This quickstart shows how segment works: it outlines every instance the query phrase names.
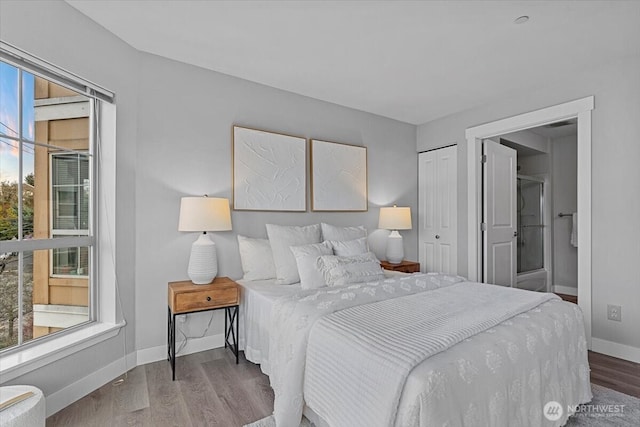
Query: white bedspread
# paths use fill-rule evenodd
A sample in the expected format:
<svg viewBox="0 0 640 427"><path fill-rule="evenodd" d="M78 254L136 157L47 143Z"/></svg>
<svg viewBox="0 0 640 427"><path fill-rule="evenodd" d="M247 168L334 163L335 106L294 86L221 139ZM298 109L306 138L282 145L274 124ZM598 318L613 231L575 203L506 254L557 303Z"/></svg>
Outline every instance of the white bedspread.
<svg viewBox="0 0 640 427"><path fill-rule="evenodd" d="M472 420L481 425L514 425L518 419L530 426L531 408L516 413L522 405L523 397L533 396L531 406L537 408L537 421L541 418L544 397L576 405L590 399L586 352L580 312L567 304L562 311L552 302L544 303L551 296L485 285L462 283L462 278L437 275L419 275L397 280L311 291L278 300L273 309L271 353L272 371L271 378L276 397L274 411L278 427L298 424L304 402L332 426L448 425L469 425ZM525 320L532 316L540 317L541 329L533 328L511 342L505 340L513 323L532 323ZM486 349L487 337L478 340L484 347L476 351L471 344L476 334L495 334L501 337ZM459 346L471 351L462 358L440 357L450 352L457 357ZM486 381L486 394L468 379ZM543 347L558 344L554 351ZM557 379L547 380L550 374L558 375ZM551 361L557 361L557 366L550 366ZM519 368L527 374L523 379ZM558 339L564 333L567 339Z"/></svg>
<svg viewBox="0 0 640 427"><path fill-rule="evenodd" d="M263 373L270 375L269 350L269 344L270 336L269 331L272 307L279 298L296 294L302 290L300 283L288 285L277 285L275 279L259 280L250 281L242 279L237 281L241 286L240 296L239 335L240 350L244 351L246 359L259 365ZM397 277L407 277L406 273L384 270L386 278Z"/></svg>
<svg viewBox="0 0 640 427"><path fill-rule="evenodd" d="M275 284L275 279L250 281L241 280L237 282L241 285L239 327L240 331L239 338L240 349L244 351L246 359L259 365L263 373L270 375L269 350L269 344L270 336L269 332L271 313L273 305L280 297L294 295L302 290L300 284L286 285Z"/></svg>

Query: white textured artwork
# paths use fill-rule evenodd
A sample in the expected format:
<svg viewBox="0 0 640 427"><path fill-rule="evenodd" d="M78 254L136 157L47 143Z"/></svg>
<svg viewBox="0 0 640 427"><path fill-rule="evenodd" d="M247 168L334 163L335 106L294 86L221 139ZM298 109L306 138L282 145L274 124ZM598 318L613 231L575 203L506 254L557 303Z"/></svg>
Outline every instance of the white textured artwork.
<svg viewBox="0 0 640 427"><path fill-rule="evenodd" d="M365 147L342 144L316 140L311 140L312 206L312 211L366 211L368 207L367 186L367 152Z"/></svg>
<svg viewBox="0 0 640 427"><path fill-rule="evenodd" d="M291 136L234 126L233 131L233 207L237 210L285 211L306 211L306 138Z"/></svg>

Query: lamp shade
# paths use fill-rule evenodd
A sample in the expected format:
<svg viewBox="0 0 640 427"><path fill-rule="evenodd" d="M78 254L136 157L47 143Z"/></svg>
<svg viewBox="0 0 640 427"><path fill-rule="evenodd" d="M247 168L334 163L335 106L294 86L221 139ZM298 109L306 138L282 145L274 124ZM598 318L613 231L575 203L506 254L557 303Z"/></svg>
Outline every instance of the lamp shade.
<svg viewBox="0 0 640 427"><path fill-rule="evenodd" d="M178 231L191 232L218 231L227 231L232 229L229 200L225 198L205 197L183 197L181 201Z"/></svg>
<svg viewBox="0 0 640 427"><path fill-rule="evenodd" d="M390 230L407 230L412 228L411 215L410 207L395 207L384 207L380 208L379 224L378 228Z"/></svg>

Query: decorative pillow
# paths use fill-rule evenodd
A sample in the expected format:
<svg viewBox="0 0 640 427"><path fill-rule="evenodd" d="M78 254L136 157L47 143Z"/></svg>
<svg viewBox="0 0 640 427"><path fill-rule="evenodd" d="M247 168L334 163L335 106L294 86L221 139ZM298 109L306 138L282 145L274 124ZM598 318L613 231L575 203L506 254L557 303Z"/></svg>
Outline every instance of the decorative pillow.
<svg viewBox="0 0 640 427"><path fill-rule="evenodd" d="M259 280L272 279L276 277L276 273L272 250L268 239L251 238L240 235L237 236L239 245L239 249L242 267L244 275L242 279L249 280Z"/></svg>
<svg viewBox="0 0 640 427"><path fill-rule="evenodd" d="M364 254L348 257L342 257L334 255L327 255L319 257L317 263L317 267L322 273L325 281L328 286L336 286L348 284L381 280L385 278L383 271L378 260L373 253L369 252Z"/></svg>
<svg viewBox="0 0 640 427"><path fill-rule="evenodd" d="M300 278L301 287L304 289L314 289L326 286L323 275L316 267L317 260L320 256L333 254L330 242L324 242L322 243L290 247L296 261Z"/></svg>
<svg viewBox="0 0 640 427"><path fill-rule="evenodd" d="M346 241L328 241L333 249L333 254L340 256L351 256L363 254L369 252L368 244L366 236L358 239Z"/></svg>
<svg viewBox="0 0 640 427"><path fill-rule="evenodd" d="M321 223L322 233L323 240L334 241L348 241L368 236L367 235L367 231L363 226L351 227L339 227L324 223Z"/></svg>
<svg viewBox="0 0 640 427"><path fill-rule="evenodd" d="M297 246L321 242L321 230L319 224L307 226L284 226L267 224L266 228L273 254L277 279L276 283L281 284L290 284L298 282L300 278L295 258L290 248L292 246Z"/></svg>

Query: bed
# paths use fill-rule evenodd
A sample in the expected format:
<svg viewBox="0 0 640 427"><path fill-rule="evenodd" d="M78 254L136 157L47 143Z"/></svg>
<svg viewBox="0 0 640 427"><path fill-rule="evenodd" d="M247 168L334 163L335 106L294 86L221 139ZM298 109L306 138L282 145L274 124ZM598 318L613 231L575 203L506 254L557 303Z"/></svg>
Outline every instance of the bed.
<svg viewBox="0 0 640 427"><path fill-rule="evenodd" d="M460 277L431 274L407 274L385 272L386 280L303 291L299 284L277 285L273 280L241 281L240 328L240 346L249 360L260 365L263 372L268 375L275 393L274 414L278 427L297 426L303 413L318 426L416 426L439 425L457 426L486 425L504 426L561 425L567 421L567 410L558 421L550 422L542 415L545 402L556 401L563 405L577 405L591 400L586 344L580 309L554 296L469 282Z"/></svg>

